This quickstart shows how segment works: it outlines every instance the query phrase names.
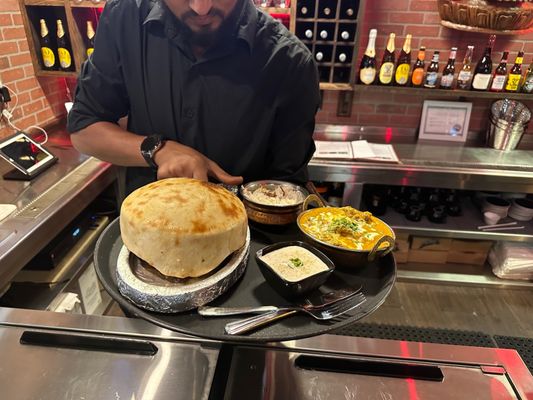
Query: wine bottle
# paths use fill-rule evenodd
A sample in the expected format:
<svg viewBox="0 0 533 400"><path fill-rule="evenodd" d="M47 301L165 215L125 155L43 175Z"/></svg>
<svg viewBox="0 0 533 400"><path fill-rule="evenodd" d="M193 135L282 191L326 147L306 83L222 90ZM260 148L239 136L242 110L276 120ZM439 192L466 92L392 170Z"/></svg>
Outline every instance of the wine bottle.
<svg viewBox="0 0 533 400"><path fill-rule="evenodd" d="M317 52L315 56L317 61L321 62L323 60L324 56L322 52Z"/></svg>
<svg viewBox="0 0 533 400"><path fill-rule="evenodd" d="M495 92L502 92L504 89L507 76L507 67L508 57L509 51L504 51L502 58L499 64L494 73L494 74L491 86L490 91Z"/></svg>
<svg viewBox="0 0 533 400"><path fill-rule="evenodd" d="M86 52L88 57L94 52L94 39L95 33L92 21L88 20L90 21L87 21L87 43L88 43Z"/></svg>
<svg viewBox="0 0 533 400"><path fill-rule="evenodd" d="M42 61L43 69L46 70L50 70L54 69L56 62L54 53L51 47L50 35L45 21L44 19L40 19L40 41Z"/></svg>
<svg viewBox="0 0 533 400"><path fill-rule="evenodd" d="M320 36L323 40L327 40L328 38L328 32L327 30L323 30L320 32Z"/></svg>
<svg viewBox="0 0 533 400"><path fill-rule="evenodd" d="M439 51L435 51L432 59L430 64L428 65L424 87L429 88L433 88L437 87L438 78L439 70L439 61L440 53Z"/></svg>
<svg viewBox="0 0 533 400"><path fill-rule="evenodd" d="M485 91L489 88L490 82L492 75L492 63L491 54L494 43L496 36L492 34L489 39L488 44L485 50L483 57L478 62L474 73L472 85L472 89L480 91Z"/></svg>
<svg viewBox="0 0 533 400"><path fill-rule="evenodd" d="M458 75L457 82L457 88L464 90L469 90L471 85L472 73L472 61L474 46L469 45L464 59L462 68Z"/></svg>
<svg viewBox="0 0 533 400"><path fill-rule="evenodd" d="M452 88L455 75L455 62L457 51L457 47L452 47L450 53L448 62L443 71L441 79L440 88L445 89L450 89Z"/></svg>
<svg viewBox="0 0 533 400"><path fill-rule="evenodd" d="M327 7L326 6L323 10L323 14L327 17L331 17L332 12L331 8Z"/></svg>
<svg viewBox="0 0 533 400"><path fill-rule="evenodd" d="M422 86L424 81L425 67L424 68L425 53L426 49L425 46L421 46L418 53L417 60L413 68L413 74L412 72L411 82L413 86L418 87Z"/></svg>
<svg viewBox="0 0 533 400"><path fill-rule="evenodd" d="M68 71L72 69L72 53L68 44L67 40L67 36L64 29L62 22L59 18L57 21L57 35L58 55L60 67L63 71Z"/></svg>
<svg viewBox="0 0 533 400"><path fill-rule="evenodd" d="M532 61L527 71L522 88L522 92L525 93L533 93L533 61Z"/></svg>
<svg viewBox="0 0 533 400"><path fill-rule="evenodd" d="M344 40L349 40L350 38L350 33L348 31L345 31L341 32L341 38Z"/></svg>
<svg viewBox="0 0 533 400"><path fill-rule="evenodd" d="M388 43L384 54L382 60L382 62L379 73L379 82L383 85L391 85L393 80L394 75L395 61L395 34L391 33L389 37Z"/></svg>
<svg viewBox="0 0 533 400"><path fill-rule="evenodd" d="M369 35L369 39L367 47L363 56L360 64L359 79L362 84L370 85L374 83L376 76L376 60L375 43L377 35L377 29L371 29Z"/></svg>
<svg viewBox="0 0 533 400"><path fill-rule="evenodd" d="M399 56L396 69L395 78L395 83L400 86L406 86L409 81L409 76L411 65L411 42L412 34L407 34L404 44Z"/></svg>
<svg viewBox="0 0 533 400"><path fill-rule="evenodd" d="M304 34L306 38L311 39L313 38L313 31L311 29L307 29Z"/></svg>
<svg viewBox="0 0 533 400"><path fill-rule="evenodd" d="M524 52L520 51L518 54L514 65L510 71L509 75L505 89L508 92L515 92L519 91L522 77L522 67Z"/></svg>
<svg viewBox="0 0 533 400"><path fill-rule="evenodd" d="M347 59L347 55L344 53L340 53L338 57L339 62L343 63L346 62Z"/></svg>

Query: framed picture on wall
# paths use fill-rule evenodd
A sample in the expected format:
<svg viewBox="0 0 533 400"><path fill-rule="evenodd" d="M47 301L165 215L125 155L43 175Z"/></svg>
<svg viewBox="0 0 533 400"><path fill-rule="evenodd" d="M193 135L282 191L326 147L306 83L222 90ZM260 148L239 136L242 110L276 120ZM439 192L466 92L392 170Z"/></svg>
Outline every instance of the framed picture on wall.
<svg viewBox="0 0 533 400"><path fill-rule="evenodd" d="M424 102L419 134L418 140L436 140L458 142L465 142L467 138L472 107L472 103L460 102L437 101L427 100Z"/></svg>

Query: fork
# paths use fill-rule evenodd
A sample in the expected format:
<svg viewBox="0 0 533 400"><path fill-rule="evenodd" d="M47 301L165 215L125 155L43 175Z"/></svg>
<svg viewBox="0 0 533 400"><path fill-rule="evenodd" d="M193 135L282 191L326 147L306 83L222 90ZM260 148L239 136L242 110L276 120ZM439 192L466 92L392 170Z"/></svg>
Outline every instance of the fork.
<svg viewBox="0 0 533 400"><path fill-rule="evenodd" d="M226 324L225 329L226 333L232 335L246 333L259 327L294 314L298 312L304 312L318 320L329 320L338 317L347 312L357 307L366 302L366 297L361 291L352 296L344 298L338 301L319 306L307 305L296 307L287 307L281 308L258 315Z"/></svg>

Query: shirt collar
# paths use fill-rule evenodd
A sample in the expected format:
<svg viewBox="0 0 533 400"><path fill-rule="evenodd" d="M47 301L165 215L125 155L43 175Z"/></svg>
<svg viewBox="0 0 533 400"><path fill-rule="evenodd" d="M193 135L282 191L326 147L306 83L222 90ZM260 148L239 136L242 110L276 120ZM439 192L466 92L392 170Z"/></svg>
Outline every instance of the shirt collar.
<svg viewBox="0 0 533 400"><path fill-rule="evenodd" d="M244 0L244 4L238 21L237 34L237 38L244 40L248 44L251 52L253 50L257 29L258 11L255 5L249 0Z"/></svg>
<svg viewBox="0 0 533 400"><path fill-rule="evenodd" d="M237 4L237 7L241 7L240 11L237 10L238 13L236 31L236 37L243 40L248 44L250 51L253 50L257 28L258 12L254 4L249 0L242 0L241 5ZM162 0L151 0L153 5L143 23L146 24L153 21L158 21L168 29L170 26L169 21L176 19L167 17L175 17L167 14L171 12L162 2ZM180 28L176 26L170 29L175 32Z"/></svg>

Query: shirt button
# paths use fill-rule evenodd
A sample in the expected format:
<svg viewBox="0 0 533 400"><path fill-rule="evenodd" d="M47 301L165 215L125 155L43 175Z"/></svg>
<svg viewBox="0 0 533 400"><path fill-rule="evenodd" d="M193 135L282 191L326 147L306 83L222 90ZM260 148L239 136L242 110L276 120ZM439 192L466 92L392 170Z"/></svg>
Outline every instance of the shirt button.
<svg viewBox="0 0 533 400"><path fill-rule="evenodd" d="M193 118L195 114L194 109L190 108L186 108L185 112L185 116L188 118L192 119Z"/></svg>

